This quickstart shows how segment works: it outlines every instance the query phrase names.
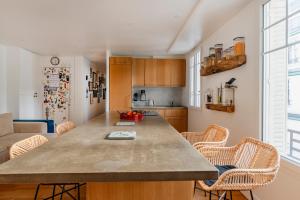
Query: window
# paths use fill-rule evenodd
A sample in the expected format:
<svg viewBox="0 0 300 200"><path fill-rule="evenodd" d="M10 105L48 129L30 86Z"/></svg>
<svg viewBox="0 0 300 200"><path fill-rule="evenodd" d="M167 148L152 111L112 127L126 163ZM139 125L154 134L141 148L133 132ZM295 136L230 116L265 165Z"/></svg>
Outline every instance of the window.
<svg viewBox="0 0 300 200"><path fill-rule="evenodd" d="M263 57L264 83L263 106L263 136L264 140L276 146L281 153L281 155L294 161L300 163L300 0L269 0L263 7Z"/></svg>
<svg viewBox="0 0 300 200"><path fill-rule="evenodd" d="M200 51L198 51L192 56L191 57L189 63L189 74L190 98L189 100L191 108L192 107L200 107L201 100L200 91L200 70L201 66L200 65L201 61L200 55Z"/></svg>

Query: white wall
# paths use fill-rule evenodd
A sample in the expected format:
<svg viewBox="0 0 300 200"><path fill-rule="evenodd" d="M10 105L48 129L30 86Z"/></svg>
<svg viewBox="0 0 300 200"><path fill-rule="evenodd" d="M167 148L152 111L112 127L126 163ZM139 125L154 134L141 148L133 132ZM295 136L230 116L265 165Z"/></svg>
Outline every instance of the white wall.
<svg viewBox="0 0 300 200"><path fill-rule="evenodd" d="M217 43L223 43L225 48L232 46L232 41L235 36L244 36L246 39L246 46L247 62L244 66L228 71L208 76L201 77L202 83L201 81L202 100L205 92L209 88L213 89L215 95L217 92L217 87L234 77L238 80L234 83L238 86L235 97L236 110L233 114L209 110L206 109L204 103L202 105L202 110L195 110L191 109L189 113L189 130L203 130L208 124L215 123L222 125L230 129L231 135L229 142L230 144L234 144L238 142L245 136L258 137L259 133L259 55L260 37L259 33L260 11L257 1L255 1L250 4L235 17L228 22L216 32L203 42L201 43L202 57L207 56L209 47Z"/></svg>
<svg viewBox="0 0 300 200"><path fill-rule="evenodd" d="M260 109L261 90L260 83L261 79L260 50L260 43L261 39L260 35L261 13L261 6L264 0L253 0L233 18L226 23L217 31L200 44L202 51L202 56L207 56L209 47L217 43L223 43L226 48L232 44L232 39L236 36L246 36L246 44L247 64L239 68L206 77L202 77L201 87L203 95L208 88L212 88L216 93L216 88L220 86L221 82L223 83L233 77L237 79L236 83L239 87L236 91L236 110L233 114L207 110L203 104L201 110L189 109L189 130L193 131L200 130L204 130L209 123L216 123L229 128L231 133L229 141L229 145L237 144L243 137L252 137L261 138ZM297 189L300 184L300 168L286 161L282 160L280 170L277 178L274 183L267 187L255 190L254 193L256 197L255 199L268 200L297 199L298 193Z"/></svg>
<svg viewBox="0 0 300 200"><path fill-rule="evenodd" d="M7 95L7 91L6 82L7 82L6 77L6 50L5 46L1 45L0 46L0 113L8 112L7 111L7 98L6 100Z"/></svg>
<svg viewBox="0 0 300 200"><path fill-rule="evenodd" d="M60 63L57 67L70 67L71 75L71 91L70 100L71 98L70 107L70 120L74 121L77 125L85 122L89 119L99 114L104 113L103 108L103 104L98 104L95 98L94 104L90 104L89 97L87 100L85 92L88 87L88 81L85 80L85 76L90 74L90 66L99 71L100 67L92 63L87 59L82 56L72 57L68 56L66 57L60 57ZM41 67L51 67L50 60L51 57L47 56L43 56L41 59ZM38 93L43 94L43 90Z"/></svg>
<svg viewBox="0 0 300 200"><path fill-rule="evenodd" d="M8 112L12 112L14 118L25 119L39 119L44 118L43 106L43 68L52 66L50 63L50 56L42 56L17 47L0 45L0 113ZM99 105L96 99L94 100L95 104L90 105L89 100L85 98L85 89L89 86L84 76L89 73L90 66L93 65L93 67L96 71L100 71L100 66L93 64L87 59L81 56L74 57L68 56L70 57L60 57L60 63L57 67L71 67L71 96L70 119L79 124L83 123L94 116L104 112L105 107L105 103L103 100ZM39 95L35 98L34 96L35 91ZM103 67L101 72L105 73L105 68Z"/></svg>

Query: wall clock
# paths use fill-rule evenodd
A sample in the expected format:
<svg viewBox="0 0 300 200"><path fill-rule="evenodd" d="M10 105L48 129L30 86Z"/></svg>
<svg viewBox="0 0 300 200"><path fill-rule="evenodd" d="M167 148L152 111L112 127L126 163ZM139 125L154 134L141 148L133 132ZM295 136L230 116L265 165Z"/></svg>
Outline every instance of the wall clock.
<svg viewBox="0 0 300 200"><path fill-rule="evenodd" d="M50 62L52 65L58 65L60 62L59 58L55 56L53 57L51 57Z"/></svg>

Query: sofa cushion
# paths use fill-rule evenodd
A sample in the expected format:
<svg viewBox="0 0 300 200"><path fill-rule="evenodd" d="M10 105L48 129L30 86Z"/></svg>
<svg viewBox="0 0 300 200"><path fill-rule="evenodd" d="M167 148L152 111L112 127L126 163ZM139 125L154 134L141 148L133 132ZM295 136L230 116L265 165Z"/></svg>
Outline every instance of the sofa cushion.
<svg viewBox="0 0 300 200"><path fill-rule="evenodd" d="M221 175L225 172L229 170L237 168L235 167L237 166L229 165L215 165L215 166L218 170L219 171L219 175ZM208 186L212 186L217 180L204 180L204 183Z"/></svg>
<svg viewBox="0 0 300 200"><path fill-rule="evenodd" d="M12 134L14 131L13 127L13 123L12 114L10 113L3 113L5 114L0 114L0 136L3 136L8 134Z"/></svg>

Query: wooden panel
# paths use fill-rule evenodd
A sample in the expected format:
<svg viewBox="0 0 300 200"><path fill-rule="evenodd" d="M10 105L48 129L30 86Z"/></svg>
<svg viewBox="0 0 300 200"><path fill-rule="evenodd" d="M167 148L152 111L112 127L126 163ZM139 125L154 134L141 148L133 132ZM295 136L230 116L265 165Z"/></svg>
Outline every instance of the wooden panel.
<svg viewBox="0 0 300 200"><path fill-rule="evenodd" d="M188 130L188 124L187 126L188 118L188 110L186 109L166 109L164 115L165 113L165 120L169 123L179 132L184 132Z"/></svg>
<svg viewBox="0 0 300 200"><path fill-rule="evenodd" d="M110 64L110 98L109 97L110 103L110 110L113 111L125 111L130 110L131 106L131 95L132 91L131 87L132 79L132 68L131 64Z"/></svg>
<svg viewBox="0 0 300 200"><path fill-rule="evenodd" d="M165 120L169 123L179 132L183 132L187 131L187 122L186 118L182 117L165 117Z"/></svg>
<svg viewBox="0 0 300 200"><path fill-rule="evenodd" d="M145 59L133 59L132 70L132 85L135 86L145 86Z"/></svg>
<svg viewBox="0 0 300 200"><path fill-rule="evenodd" d="M152 87L157 85L157 78L158 80L157 73L157 68L156 61L158 60L152 59L145 59L145 86L149 86Z"/></svg>
<svg viewBox="0 0 300 200"><path fill-rule="evenodd" d="M87 193L86 199L89 200L168 200L166 199L175 200L193 200L193 191L194 181L178 181L176 182L128 182L106 183L87 183Z"/></svg>
<svg viewBox="0 0 300 200"><path fill-rule="evenodd" d="M156 70L157 76L156 85L164 87L171 86L171 79L172 63L173 63L172 60L168 59L157 59L157 72Z"/></svg>
<svg viewBox="0 0 300 200"><path fill-rule="evenodd" d="M168 109L166 110L165 111L165 116L168 117L186 117L187 115L187 109Z"/></svg>
<svg viewBox="0 0 300 200"><path fill-rule="evenodd" d="M132 64L132 58L130 57L110 57L110 64Z"/></svg>
<svg viewBox="0 0 300 200"><path fill-rule="evenodd" d="M4 184L0 185L0 200L31 200L34 198L35 188L36 190L36 185L32 184L16 185L7 184L3 185ZM53 187L49 186L44 186L40 189L39 196L39 200L46 197L51 195ZM204 196L204 192L197 189L194 198L194 200L208 200L209 196L209 195ZM233 199L236 200L248 200L241 193L237 191L233 191ZM85 186L81 186L81 195L80 200L85 200L86 198L86 191ZM72 198L67 195L63 195L63 200L72 200ZM70 192L76 196L75 191Z"/></svg>
<svg viewBox="0 0 300 200"><path fill-rule="evenodd" d="M165 110L163 109L161 110L157 110L158 114L163 118L165 118Z"/></svg>
<svg viewBox="0 0 300 200"><path fill-rule="evenodd" d="M185 59L173 59L169 61L171 66L171 86L174 87L184 87L186 83L186 63Z"/></svg>

